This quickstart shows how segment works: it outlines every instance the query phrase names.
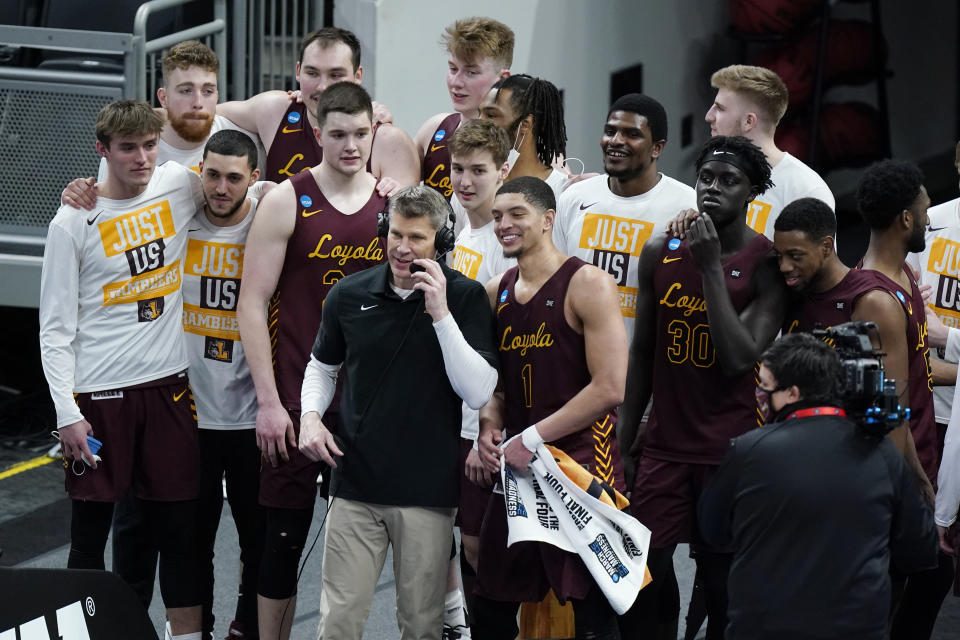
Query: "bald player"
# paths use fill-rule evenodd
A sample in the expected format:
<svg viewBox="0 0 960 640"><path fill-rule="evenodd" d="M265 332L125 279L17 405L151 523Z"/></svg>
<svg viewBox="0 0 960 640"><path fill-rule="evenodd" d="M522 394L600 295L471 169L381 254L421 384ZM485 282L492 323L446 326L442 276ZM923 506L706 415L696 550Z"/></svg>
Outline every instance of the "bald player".
<svg viewBox="0 0 960 640"><path fill-rule="evenodd" d="M718 90L714 102L705 115L706 122L710 124L711 135L744 136L761 148L772 168L772 186L750 204L747 220L750 227L772 239L775 220L784 206L801 197L817 197L834 209L835 199L828 186L816 172L794 156L778 148L774 140L777 125L787 110L788 90L781 78L774 72L761 67L742 65L732 65L716 71L711 78L711 86Z"/></svg>
<svg viewBox="0 0 960 640"><path fill-rule="evenodd" d="M514 33L508 26L491 18L471 17L458 20L445 29L442 40L449 55L446 83L454 112L436 114L422 124L414 139L422 166L422 182L437 191L449 201L453 193L450 177L449 137L462 122L479 117L481 103L497 80L509 76L513 57Z"/></svg>
<svg viewBox="0 0 960 640"><path fill-rule="evenodd" d="M684 241L661 232L649 239L641 253L637 281L637 323L650 329L633 333L625 399L618 428L627 481L633 478L631 513L652 531L648 564L653 579L621 622L629 635L652 634L658 623L660 591L678 542L697 544L696 561L703 580L708 620L707 638L722 639L726 623L726 580L731 556L723 550L703 545L696 518L696 505L703 488L722 460L731 439L759 425L754 391L757 358L776 335L782 321L786 290L771 254L771 242L746 224L748 203L770 186L770 168L761 150L745 138L718 136L707 141L697 160L697 203L699 212ZM647 427L641 431L641 417L652 393L653 402Z"/></svg>
<svg viewBox="0 0 960 640"><path fill-rule="evenodd" d="M324 155L315 133L319 126L315 115L319 98L327 87L336 82L347 81L360 84L363 74L360 44L353 32L333 27L326 27L310 33L302 40L296 65L296 76L303 102L292 101L286 91L268 91L243 101L233 101L218 105L217 112L244 128L257 133L267 152L267 156L263 179L279 182L318 165ZM372 152L365 169L378 178L390 177L402 186L417 184L419 180L419 159L410 137L400 128L390 125L376 126Z"/></svg>

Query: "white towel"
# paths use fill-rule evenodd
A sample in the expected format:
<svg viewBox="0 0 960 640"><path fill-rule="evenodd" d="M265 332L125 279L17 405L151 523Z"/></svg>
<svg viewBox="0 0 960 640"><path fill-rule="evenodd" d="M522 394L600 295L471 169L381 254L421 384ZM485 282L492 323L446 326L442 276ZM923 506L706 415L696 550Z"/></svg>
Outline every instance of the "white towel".
<svg viewBox="0 0 960 640"><path fill-rule="evenodd" d="M623 614L633 603L640 589L649 582L646 561L651 532L630 515L590 495L562 471L549 448L541 443L530 465L530 473L518 474L501 464L501 472L508 523L508 547L516 542L530 541L547 543L579 555L617 614Z"/></svg>

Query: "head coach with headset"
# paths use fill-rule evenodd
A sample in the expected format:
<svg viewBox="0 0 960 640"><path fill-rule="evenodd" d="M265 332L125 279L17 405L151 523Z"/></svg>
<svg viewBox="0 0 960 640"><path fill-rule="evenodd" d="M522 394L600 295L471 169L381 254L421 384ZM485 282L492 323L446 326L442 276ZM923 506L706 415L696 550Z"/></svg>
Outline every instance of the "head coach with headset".
<svg viewBox="0 0 960 640"><path fill-rule="evenodd" d="M453 247L452 211L443 198L427 186L405 187L390 198L378 232L386 238L388 262L341 279L326 296L321 325L304 378L299 449L310 458L327 462L333 469L322 572L319 634L321 638L360 639L388 545L393 543L399 627L404 637L438 638L441 631L446 576L461 470L457 468L462 401L477 410L490 399L497 381L497 359L488 299L483 286L436 261ZM332 399L341 366L346 369L337 439L319 419Z"/></svg>
<svg viewBox="0 0 960 640"><path fill-rule="evenodd" d="M838 399L843 392L841 361L836 351L810 334L795 333L775 341L762 356L756 395L761 411L769 407L768 424L734 439L721 466L701 497L699 508L701 533L712 545L733 545L734 556L729 577L728 639L755 638L885 638L891 603L890 565L906 573L937 565L937 535L929 505L924 501L914 476L891 441L850 420Z"/></svg>

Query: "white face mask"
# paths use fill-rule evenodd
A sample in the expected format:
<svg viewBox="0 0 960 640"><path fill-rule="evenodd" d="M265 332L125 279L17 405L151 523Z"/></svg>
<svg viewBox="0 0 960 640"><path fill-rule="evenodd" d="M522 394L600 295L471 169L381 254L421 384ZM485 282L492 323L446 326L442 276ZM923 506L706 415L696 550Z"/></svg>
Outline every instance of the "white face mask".
<svg viewBox="0 0 960 640"><path fill-rule="evenodd" d="M519 157L520 153L517 149L521 146L525 137L525 132L522 138L519 129L518 129L517 137L515 139L515 143L508 153L508 156L506 161L507 167L507 174L511 171Z"/></svg>

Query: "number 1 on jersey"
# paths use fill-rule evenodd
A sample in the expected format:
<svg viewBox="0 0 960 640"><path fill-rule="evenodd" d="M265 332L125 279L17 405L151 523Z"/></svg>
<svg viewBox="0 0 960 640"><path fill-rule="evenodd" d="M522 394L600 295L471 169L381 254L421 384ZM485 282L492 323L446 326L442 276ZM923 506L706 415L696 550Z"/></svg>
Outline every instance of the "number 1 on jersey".
<svg viewBox="0 0 960 640"><path fill-rule="evenodd" d="M532 379L532 365L528 363L523 366L521 370L521 374L523 385L525 404L526 408L531 408L533 405L533 400L532 396L533 392Z"/></svg>

